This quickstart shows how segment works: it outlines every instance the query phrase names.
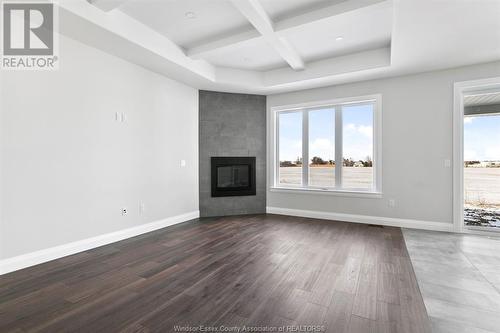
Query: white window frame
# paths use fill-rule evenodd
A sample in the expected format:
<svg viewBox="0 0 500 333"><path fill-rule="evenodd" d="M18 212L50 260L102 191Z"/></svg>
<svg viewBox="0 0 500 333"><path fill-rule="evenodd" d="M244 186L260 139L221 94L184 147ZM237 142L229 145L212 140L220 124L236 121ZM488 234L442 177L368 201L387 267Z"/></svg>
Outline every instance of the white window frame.
<svg viewBox="0 0 500 333"><path fill-rule="evenodd" d="M466 93L478 91L483 91L489 89L500 89L500 77L458 82L454 83L453 139L453 217L454 231L456 232L476 234L491 235L499 232L493 228L493 230L483 227L465 226L464 217L464 107L463 98Z"/></svg>
<svg viewBox="0 0 500 333"><path fill-rule="evenodd" d="M275 192L297 192L327 194L348 196L369 197L382 197L382 158L381 154L382 148L382 96L379 94L345 98L289 105L271 107L270 127L272 132L270 143L271 159L270 167L272 168L270 175L272 176L270 191ZM309 134L308 113L312 110L324 107L329 107L335 109L335 124L342 124L342 106L362 105L368 103L373 104L373 188L367 189L345 188L341 187L343 167L335 167L335 187L314 186L308 185L309 177L309 158L308 154L309 144ZM279 119L278 114L287 112L302 112L303 116L302 127L302 184L279 184ZM342 125L336 126L335 133L335 161L343 161L343 140ZM306 156L307 160L303 160Z"/></svg>

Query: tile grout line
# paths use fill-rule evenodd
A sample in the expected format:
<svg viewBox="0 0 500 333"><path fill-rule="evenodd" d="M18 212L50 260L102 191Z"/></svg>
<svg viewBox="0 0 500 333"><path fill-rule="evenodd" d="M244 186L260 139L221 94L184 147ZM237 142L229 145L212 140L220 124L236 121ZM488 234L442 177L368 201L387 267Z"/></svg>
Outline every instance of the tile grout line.
<svg viewBox="0 0 500 333"><path fill-rule="evenodd" d="M500 296L500 291L496 286L496 285L491 282L483 273L471 260L467 255L466 253L460 250L459 250L467 259L471 264L480 274L487 283L492 286L494 290L496 290L499 296ZM454 242L454 246L456 246L455 244Z"/></svg>

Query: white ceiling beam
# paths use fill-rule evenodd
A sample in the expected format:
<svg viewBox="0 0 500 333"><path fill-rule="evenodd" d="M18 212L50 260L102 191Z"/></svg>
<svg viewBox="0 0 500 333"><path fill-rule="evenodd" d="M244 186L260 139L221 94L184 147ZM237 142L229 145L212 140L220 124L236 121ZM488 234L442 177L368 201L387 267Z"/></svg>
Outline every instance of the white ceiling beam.
<svg viewBox="0 0 500 333"><path fill-rule="evenodd" d="M291 82L316 80L339 75L351 74L374 68L389 67L391 64L390 46L377 49L369 50L341 56L310 62L305 70L299 72L295 72L288 68L280 68L264 72L264 84L267 86L276 86L289 84Z"/></svg>
<svg viewBox="0 0 500 333"><path fill-rule="evenodd" d="M317 8L313 10L297 14L291 17L285 18L275 23L275 31L281 31L293 28L299 27L299 26L326 19L349 12L374 5L384 2L389 3L391 0L349 0L324 7Z"/></svg>
<svg viewBox="0 0 500 333"><path fill-rule="evenodd" d="M362 8L385 2L389 2L391 0L349 0L295 15L291 17L286 18L274 23L274 31L279 32L298 27L302 25L310 24L321 20L326 19ZM252 29L248 30L239 32L219 39L201 43L187 50L185 54L194 59L199 59L212 52L229 48L239 43L242 43L261 36ZM241 2L237 0L232 1L236 3Z"/></svg>
<svg viewBox="0 0 500 333"><path fill-rule="evenodd" d="M76 1L58 1L60 26L60 33L81 42L132 62L139 63L143 66L160 73L167 71L171 73L170 77L189 84L197 80L207 81L211 82L215 81L215 67L204 60L194 60L186 56L183 49L165 36L127 15L118 9L107 13L83 0Z"/></svg>
<svg viewBox="0 0 500 333"><path fill-rule="evenodd" d="M128 0L87 0L89 3L106 12L108 12L118 7L122 4Z"/></svg>
<svg viewBox="0 0 500 333"><path fill-rule="evenodd" d="M262 36L294 70L304 70L304 63L297 51L293 47L285 38L279 36L275 33L273 24L269 17L258 0L232 0L235 6L248 20Z"/></svg>
<svg viewBox="0 0 500 333"><path fill-rule="evenodd" d="M238 33L234 33L234 32L229 35L207 42L198 45L188 49L186 52L186 55L194 59L198 59L202 58L202 55L206 54L215 50L222 49L231 46L237 45L238 43L245 42L252 39L261 37L261 34L254 29L250 29Z"/></svg>
<svg viewBox="0 0 500 333"><path fill-rule="evenodd" d="M214 84L203 89L207 90L215 90L245 92L260 94L271 94L289 91L305 89L333 84L358 81L377 78L384 74L390 77L390 47L375 49L327 59L309 62L303 71L296 72L289 68L283 68L262 72L250 71L219 67L215 70L217 79Z"/></svg>

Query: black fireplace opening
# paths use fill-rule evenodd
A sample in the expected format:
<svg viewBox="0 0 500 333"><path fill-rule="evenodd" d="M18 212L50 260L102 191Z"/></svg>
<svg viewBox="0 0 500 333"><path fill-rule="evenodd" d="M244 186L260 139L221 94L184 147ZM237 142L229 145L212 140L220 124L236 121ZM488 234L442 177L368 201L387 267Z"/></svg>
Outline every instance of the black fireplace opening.
<svg viewBox="0 0 500 333"><path fill-rule="evenodd" d="M255 176L256 174L255 169L256 157L211 157L211 189L212 197L235 196L243 196L256 195Z"/></svg>

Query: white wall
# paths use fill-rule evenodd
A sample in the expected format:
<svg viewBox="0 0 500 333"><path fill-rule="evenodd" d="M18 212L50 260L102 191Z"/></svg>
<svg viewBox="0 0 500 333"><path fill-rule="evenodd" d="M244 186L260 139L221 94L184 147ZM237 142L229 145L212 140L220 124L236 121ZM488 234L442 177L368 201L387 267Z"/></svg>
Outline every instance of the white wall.
<svg viewBox="0 0 500 333"><path fill-rule="evenodd" d="M383 139L382 160L382 181L383 197L378 199L372 198L357 198L322 195L280 193L268 191L266 206L310 211L361 215L440 222L448 224L452 224L452 168L445 168L444 159L452 159L453 82L500 76L500 62L496 62L450 70L342 85L283 94L268 96L268 126L270 122L270 108L275 106L381 93L383 118L382 133ZM396 199L396 207L389 208L388 199ZM271 170L268 170L268 186L272 185ZM268 128L268 143L271 133ZM272 158L268 149L268 158Z"/></svg>
<svg viewBox="0 0 500 333"><path fill-rule="evenodd" d="M2 220L0 258L7 258L99 235L198 210L198 91L194 89L72 40L60 36L60 70L52 72L1 72L3 87L1 94L1 155L3 171L0 178L2 194ZM128 120L123 123L115 121L116 111L126 113ZM139 215L139 202L144 202L146 210L143 215ZM128 207L128 216L121 216L121 207ZM180 159L188 161L185 168L180 167Z"/></svg>

